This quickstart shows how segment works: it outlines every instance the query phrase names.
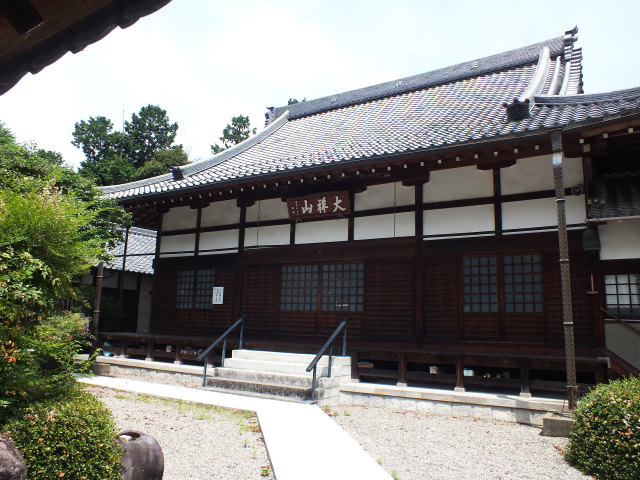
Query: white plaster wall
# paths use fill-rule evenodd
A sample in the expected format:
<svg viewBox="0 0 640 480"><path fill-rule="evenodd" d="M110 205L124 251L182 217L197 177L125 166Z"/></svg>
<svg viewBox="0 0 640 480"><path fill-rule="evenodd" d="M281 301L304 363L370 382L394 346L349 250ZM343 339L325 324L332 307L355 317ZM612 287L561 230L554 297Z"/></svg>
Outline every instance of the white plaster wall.
<svg viewBox="0 0 640 480"><path fill-rule="evenodd" d="M162 230L166 231L186 229L195 229L197 221L197 210L192 209L188 206L176 207L163 214L162 223Z"/></svg>
<svg viewBox="0 0 640 480"><path fill-rule="evenodd" d="M502 222L503 230L540 227L552 227L557 226L557 214L555 198L554 197L539 199L514 202L507 202L502 204Z"/></svg>
<svg viewBox="0 0 640 480"><path fill-rule="evenodd" d="M348 219L339 219L337 220L331 220L311 222L301 223L296 224L296 232L295 236L296 244L318 243L329 242L348 241Z"/></svg>
<svg viewBox="0 0 640 480"><path fill-rule="evenodd" d="M240 219L240 210L237 206L236 200L227 200L212 203L207 207L202 209L201 220L201 227L227 225L239 223Z"/></svg>
<svg viewBox="0 0 640 480"><path fill-rule="evenodd" d="M503 195L545 190L551 190L555 188L553 174L552 155L544 155L542 156L525 158L517 160L516 165L506 168L501 169L501 191ZM584 184L582 161L581 157L563 158L563 179L565 188L570 188L575 186Z"/></svg>
<svg viewBox="0 0 640 480"><path fill-rule="evenodd" d="M640 219L631 219L633 220L612 221L598 227L602 248L600 254L601 260L630 259L635 259L640 258Z"/></svg>
<svg viewBox="0 0 640 480"><path fill-rule="evenodd" d="M259 201L257 202L246 210L246 220L249 222L264 220L270 220L287 219L288 215L287 204L279 198L275 199L271 199Z"/></svg>
<svg viewBox="0 0 640 480"><path fill-rule="evenodd" d="M282 225L268 226L256 228L247 228L245 231L245 247L271 245L288 245L290 242L290 224Z"/></svg>
<svg viewBox="0 0 640 480"><path fill-rule="evenodd" d="M195 234L187 234L183 235L179 235L163 236L161 240L160 253L163 256L172 256L193 255L195 244ZM172 255L167 255L176 252L181 252L184 251L190 251L191 253Z"/></svg>
<svg viewBox="0 0 640 480"><path fill-rule="evenodd" d="M503 229L506 230L526 228L551 227L557 227L557 208L554 196L549 198L530 200L515 202L506 202L502 204L502 215ZM584 199L584 195L578 196L567 196L565 204L567 224L584 224L586 217Z"/></svg>
<svg viewBox="0 0 640 480"><path fill-rule="evenodd" d="M151 305L152 289L152 277L146 275L142 277L140 288L137 322L137 333L149 333L149 325Z"/></svg>
<svg viewBox="0 0 640 480"><path fill-rule="evenodd" d="M505 195L528 192L554 189L554 184L552 162L551 154L541 156L518 159L516 164L510 167L502 168L500 172L501 178L501 193Z"/></svg>
<svg viewBox="0 0 640 480"><path fill-rule="evenodd" d="M414 212L405 212L405 213L371 216L356 218L354 224L354 240L400 237L411 236L415 235L415 216Z"/></svg>
<svg viewBox="0 0 640 480"><path fill-rule="evenodd" d="M219 253L230 253L228 252L237 250L238 244L238 236L239 234L237 229L233 229L231 230L227 230L211 232L205 232L200 234L199 252L204 255ZM222 252L203 252L203 250L208 250L210 249L230 249Z"/></svg>
<svg viewBox="0 0 640 480"><path fill-rule="evenodd" d="M494 213L493 204L488 205L483 205L432 210L428 210L424 212L424 235L438 235L475 232L482 232L495 230Z"/></svg>
<svg viewBox="0 0 640 480"><path fill-rule="evenodd" d="M411 186L404 186L399 182L386 184L369 186L366 191L360 193L356 193L354 200L355 205L354 210L359 211L371 209L390 207L394 207L394 184L395 186L395 206L408 205L413 205L415 202L415 187Z"/></svg>
<svg viewBox="0 0 640 480"><path fill-rule="evenodd" d="M485 171L479 170L474 166L470 166L445 170L432 171L430 174L430 179L423 187L423 202L429 203L474 198L479 198L493 196L493 175L492 171Z"/></svg>
<svg viewBox="0 0 640 480"><path fill-rule="evenodd" d="M584 224L586 221L586 217L585 196L583 195L575 196L571 195L566 197L565 207L566 209L566 218L567 224Z"/></svg>
<svg viewBox="0 0 640 480"><path fill-rule="evenodd" d="M582 157L577 157L573 158L563 158L563 172L564 188L570 188L579 185L584 185L584 179L582 161Z"/></svg>

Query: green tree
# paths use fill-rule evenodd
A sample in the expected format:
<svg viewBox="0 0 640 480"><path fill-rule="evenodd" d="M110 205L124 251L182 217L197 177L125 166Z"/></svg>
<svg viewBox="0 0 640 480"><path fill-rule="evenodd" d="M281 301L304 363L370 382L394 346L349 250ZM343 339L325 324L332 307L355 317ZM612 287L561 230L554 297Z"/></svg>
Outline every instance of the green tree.
<svg viewBox="0 0 640 480"><path fill-rule="evenodd" d="M60 311L61 300L76 297L75 279L86 272L101 258L106 258L105 247L122 238L118 226L127 223L129 217L112 201L104 198L92 183L61 163L60 155L18 145L14 141L0 144L0 386L0 424L29 402L62 394L75 384L71 375L74 370L73 357L65 349L72 344L72 338L67 336L60 342L53 340L50 326ZM59 323L52 331L61 329Z"/></svg>
<svg viewBox="0 0 640 480"><path fill-rule="evenodd" d="M211 150L213 154L219 153L249 138L251 134L255 135L257 131L257 128L250 129L250 120L248 116L239 115L231 118L231 124L227 124L223 131L222 136L218 138L222 143L222 147L218 144L211 145Z"/></svg>
<svg viewBox="0 0 640 480"><path fill-rule="evenodd" d="M130 182L136 177L136 169L130 161L116 154L112 154L102 159L94 164L83 162L80 173L89 178L99 186L115 185Z"/></svg>
<svg viewBox="0 0 640 480"><path fill-rule="evenodd" d="M299 101L295 98L289 98L287 104L287 105L291 105L299 103L306 102L306 97Z"/></svg>
<svg viewBox="0 0 640 480"><path fill-rule="evenodd" d="M136 170L135 175L135 179L143 179L165 174L170 172L173 167L184 165L188 163L188 154L183 150L182 145L178 145L169 149L156 152L150 160Z"/></svg>
<svg viewBox="0 0 640 480"><path fill-rule="evenodd" d="M15 143L15 137L11 131L3 124L5 123L0 122L0 144L11 144Z"/></svg>
<svg viewBox="0 0 640 480"><path fill-rule="evenodd" d="M82 165L89 164L94 165L99 162L118 153L122 146L122 137L121 133L113 130L113 125L110 119L103 116L90 117L88 121L82 120L74 124L73 139L72 144L82 150L86 158Z"/></svg>
<svg viewBox="0 0 640 480"><path fill-rule="evenodd" d="M133 114L130 122L125 122L124 128L125 144L125 156L133 163L134 167L139 168L153 158L154 154L160 151L169 149L173 143L178 129L178 123L170 123L169 119L165 110L155 105L150 105L141 108L139 114Z"/></svg>
<svg viewBox="0 0 640 480"><path fill-rule="evenodd" d="M75 124L73 145L82 149L86 159L82 163L79 171L81 175L90 179L100 186L119 184L166 173L173 167L188 163L188 157L180 145L172 147L179 124L170 122L165 110L157 106L149 105L141 108L138 114L133 114L130 122L125 122L124 132L114 131L112 121L102 116L90 117L88 121L82 120Z"/></svg>

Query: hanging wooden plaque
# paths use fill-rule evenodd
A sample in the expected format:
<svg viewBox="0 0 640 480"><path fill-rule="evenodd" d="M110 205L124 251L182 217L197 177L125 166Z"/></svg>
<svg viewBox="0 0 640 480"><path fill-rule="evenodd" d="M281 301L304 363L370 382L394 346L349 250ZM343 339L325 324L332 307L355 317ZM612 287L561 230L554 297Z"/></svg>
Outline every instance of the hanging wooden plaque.
<svg viewBox="0 0 640 480"><path fill-rule="evenodd" d="M351 207L349 197L349 193L347 191L312 194L300 197L286 199L290 219L295 220L303 220L309 218L339 218L347 216L351 213Z"/></svg>

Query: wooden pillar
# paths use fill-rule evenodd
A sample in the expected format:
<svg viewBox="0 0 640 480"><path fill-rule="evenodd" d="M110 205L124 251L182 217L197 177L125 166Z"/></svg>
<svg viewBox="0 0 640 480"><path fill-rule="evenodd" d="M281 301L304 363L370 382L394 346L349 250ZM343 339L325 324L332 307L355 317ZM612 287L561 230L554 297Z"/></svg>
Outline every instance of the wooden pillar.
<svg viewBox="0 0 640 480"><path fill-rule="evenodd" d="M147 351L145 360L148 361L153 361L153 354L154 340L151 338L147 338Z"/></svg>
<svg viewBox="0 0 640 480"><path fill-rule="evenodd" d="M196 226L195 238L194 249L194 256L198 256L199 254L200 245L201 225L202 207L198 207L197 209Z"/></svg>
<svg viewBox="0 0 640 480"><path fill-rule="evenodd" d="M397 387L407 387L406 373L407 367L406 356L402 353L398 353L398 376Z"/></svg>
<svg viewBox="0 0 640 480"><path fill-rule="evenodd" d="M424 332L424 275L423 252L423 233L424 229L423 220L423 183L421 182L415 185L415 232L414 255L414 328L415 343L417 348L421 348L423 344Z"/></svg>
<svg viewBox="0 0 640 480"><path fill-rule="evenodd" d="M122 323L123 317L123 294L124 282L126 271L126 266L128 245L129 237L130 227L127 227L125 234L125 238L123 250L123 254L121 268L119 272L118 279L118 319L119 331L124 331L128 330L128 322L125 327Z"/></svg>
<svg viewBox="0 0 640 480"><path fill-rule="evenodd" d="M240 208L240 220L238 234L238 245L236 261L236 267L234 287L234 321L242 316L242 298L243 276L243 255L245 239L246 219L246 208L254 202L242 202L238 198L238 205Z"/></svg>
<svg viewBox="0 0 640 480"><path fill-rule="evenodd" d="M520 396L527 398L531 397L530 388L530 372L529 367L527 363L523 363L520 368L520 372L521 386Z"/></svg>
<svg viewBox="0 0 640 480"><path fill-rule="evenodd" d="M464 374L463 357L456 357L456 386L453 391L460 392L465 392L464 379Z"/></svg>
<svg viewBox="0 0 640 480"><path fill-rule="evenodd" d="M494 204L494 224L495 236L498 237L502 236L502 210L501 187L501 179L500 168L494 168L493 171L493 182Z"/></svg>
<svg viewBox="0 0 640 480"><path fill-rule="evenodd" d="M358 356L358 352L356 351L351 353L351 381L354 382L359 382Z"/></svg>
<svg viewBox="0 0 640 480"><path fill-rule="evenodd" d="M99 327L102 286L104 267L104 263L102 260L98 265L96 270L95 277L95 293L91 328L91 332L94 338L97 338Z"/></svg>
<svg viewBox="0 0 640 480"><path fill-rule="evenodd" d="M174 364L181 364L183 363L182 356L182 350L183 344L179 341L176 345L176 350L174 360Z"/></svg>

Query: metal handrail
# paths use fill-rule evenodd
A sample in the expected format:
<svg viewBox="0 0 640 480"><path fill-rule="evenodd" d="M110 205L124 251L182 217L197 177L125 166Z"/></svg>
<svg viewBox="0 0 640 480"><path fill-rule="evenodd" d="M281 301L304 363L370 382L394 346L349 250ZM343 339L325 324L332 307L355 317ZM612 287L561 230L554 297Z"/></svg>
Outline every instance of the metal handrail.
<svg viewBox="0 0 640 480"><path fill-rule="evenodd" d="M640 331L630 325L630 324L631 323L624 319L619 316L614 314L606 309L601 307L600 310L607 315L611 316L615 323L619 323L620 324L637 335L640 335Z"/></svg>
<svg viewBox="0 0 640 480"><path fill-rule="evenodd" d="M198 360L204 360L204 365L202 385L204 388L206 381L206 376L208 360L208 357L211 351L223 340L223 344L221 362L221 367L224 367L226 352L227 336L240 325L239 345L239 349L243 348L244 322L247 315L243 314L240 318L221 335L203 352L198 356Z"/></svg>
<svg viewBox="0 0 640 480"><path fill-rule="evenodd" d="M333 343L339 334L343 331L342 348L342 356L346 356L346 338L347 332L346 327L351 317L345 317L322 347L306 369L307 373L313 370L312 391L312 397L314 396L316 387L317 364L325 354L328 347L329 349L328 377L331 377L331 372L333 352Z"/></svg>

